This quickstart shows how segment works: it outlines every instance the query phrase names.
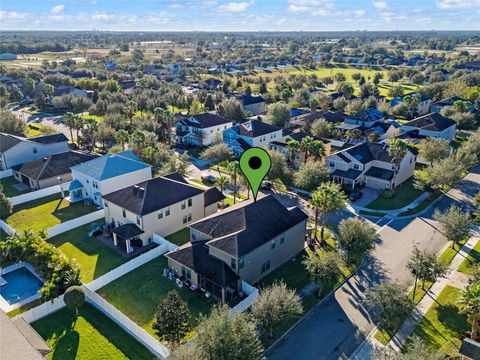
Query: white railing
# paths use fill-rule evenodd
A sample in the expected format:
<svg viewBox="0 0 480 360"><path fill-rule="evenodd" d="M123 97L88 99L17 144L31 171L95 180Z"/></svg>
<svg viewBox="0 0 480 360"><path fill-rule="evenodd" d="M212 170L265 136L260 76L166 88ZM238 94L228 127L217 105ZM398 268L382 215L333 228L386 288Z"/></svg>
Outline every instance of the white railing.
<svg viewBox="0 0 480 360"><path fill-rule="evenodd" d="M52 300L45 302L14 317L14 319L20 317L24 319L27 323L31 323L36 321L53 313L61 309L66 306L63 300L63 295L62 295Z"/></svg>
<svg viewBox="0 0 480 360"><path fill-rule="evenodd" d="M4 170L0 171L0 179L6 178L12 176L13 176L13 170L11 169L6 169L8 170Z"/></svg>
<svg viewBox="0 0 480 360"><path fill-rule="evenodd" d="M54 186L23 194L10 198L12 205L17 205L44 197L51 195L56 194L61 192L61 188L60 185L54 185ZM62 184L62 186L68 188L68 183L64 183L66 184Z"/></svg>
<svg viewBox="0 0 480 360"><path fill-rule="evenodd" d="M126 274L145 264L150 261L164 254L172 249L172 245L176 247L176 245L164 240L165 242L153 249L123 264L89 283L88 287L94 291L96 291L104 286Z"/></svg>
<svg viewBox="0 0 480 360"><path fill-rule="evenodd" d="M104 210L102 209L82 216L65 222L52 227L47 230L48 237L52 237L65 232L76 228L97 220L104 218Z"/></svg>
<svg viewBox="0 0 480 360"><path fill-rule="evenodd" d="M16 230L14 229L9 225L2 220L0 218L0 228L4 230L7 234L12 235L16 233Z"/></svg>
<svg viewBox="0 0 480 360"><path fill-rule="evenodd" d="M259 295L259 289L258 289L243 281L242 282L242 292L248 296L234 307L230 309L229 310L229 315L232 316L245 311L251 307L255 302L257 298Z"/></svg>
<svg viewBox="0 0 480 360"><path fill-rule="evenodd" d="M86 293L87 302L90 303L107 316L129 334L142 344L154 354L164 359L170 355L170 351L167 347L163 345L133 321L126 316L107 301L89 288L89 286L84 286ZM131 305L135 307L135 304Z"/></svg>

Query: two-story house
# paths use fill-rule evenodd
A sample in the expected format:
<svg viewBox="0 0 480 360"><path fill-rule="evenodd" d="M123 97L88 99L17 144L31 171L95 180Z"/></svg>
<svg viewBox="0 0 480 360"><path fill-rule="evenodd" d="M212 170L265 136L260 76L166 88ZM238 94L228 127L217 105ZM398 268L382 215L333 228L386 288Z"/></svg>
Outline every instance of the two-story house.
<svg viewBox="0 0 480 360"><path fill-rule="evenodd" d="M266 113L266 102L262 96L247 95L243 94L240 94L235 96L239 101L241 105L244 112L250 112L253 116Z"/></svg>
<svg viewBox="0 0 480 360"><path fill-rule="evenodd" d="M396 187L412 176L415 169L416 155L412 148L407 148L407 152L397 166L388 152L388 144L382 143L364 142L335 153L327 157L326 162L330 170L334 182L344 185L348 185L355 189L362 186L377 189L392 189Z"/></svg>
<svg viewBox="0 0 480 360"><path fill-rule="evenodd" d="M13 167L13 175L16 180L27 185L33 190L39 190L48 187L61 184L72 180L71 167L93 159L98 155L76 151L68 151L55 154L39 159L35 160Z"/></svg>
<svg viewBox="0 0 480 360"><path fill-rule="evenodd" d="M416 92L411 92L403 96L393 98L390 102L390 107L393 107L405 101L407 97L418 97L418 103L412 103L409 110L409 115L413 117L414 116L420 116L426 114L430 111L431 99L424 95L422 95Z"/></svg>
<svg viewBox="0 0 480 360"><path fill-rule="evenodd" d="M469 107L469 111L472 112L476 109L473 102L466 100L457 96L455 96L448 98L444 99L432 104L430 110L432 112L440 113L444 107L450 106L454 105L456 101L464 102L468 102L470 104Z"/></svg>
<svg viewBox="0 0 480 360"><path fill-rule="evenodd" d="M324 145L325 155L326 156L330 155L331 151L331 142L326 139L320 139L312 137L309 133L302 131L296 131L284 136L283 140L273 141L269 143L269 149L273 150L278 151L283 154L285 158L289 160L294 168L297 169L301 168L305 163L309 159L305 157L305 152L301 151L296 151L295 154L292 154L288 146L288 142L293 140L301 143L304 138L309 136L315 139L313 140L318 140L322 141ZM324 159L322 157L322 162Z"/></svg>
<svg viewBox="0 0 480 360"><path fill-rule="evenodd" d="M439 113L431 113L412 120L401 125L400 129L401 133L405 133L413 131L418 131L419 135L427 137L433 137L442 138L450 141L454 139L457 125L455 121L442 115Z"/></svg>
<svg viewBox="0 0 480 360"><path fill-rule="evenodd" d="M344 121L345 124L352 125L358 125L362 127L370 128L375 124L379 122L384 122L385 119L383 113L376 109L367 109L352 115L346 115Z"/></svg>
<svg viewBox="0 0 480 360"><path fill-rule="evenodd" d="M153 234L167 236L180 230L195 221L199 220L216 212L218 208L217 203L225 198L218 189L214 188L205 191L191 185L178 173L173 173L162 177L154 178L116 191L103 196L104 208L106 223L113 227L113 240L115 246L125 246L127 254L132 251L132 244L140 247L151 243Z"/></svg>
<svg viewBox="0 0 480 360"><path fill-rule="evenodd" d="M0 133L0 170L5 170L30 161L43 158L53 154L68 151L68 139L63 133L28 138L4 133Z"/></svg>
<svg viewBox="0 0 480 360"><path fill-rule="evenodd" d="M186 279L197 285L204 291L208 291L215 298L227 303L232 299L239 290L239 280L254 284L286 262L303 250L306 230L307 215L297 207L287 208L272 196L268 195L253 202L244 202L189 225L191 241L178 249L166 254L169 266Z"/></svg>
<svg viewBox="0 0 480 360"><path fill-rule="evenodd" d="M249 120L249 121L242 123L224 131L223 136L224 143L228 145L233 151L236 156L240 156L245 150L251 147L261 147L268 148L268 144L271 142L283 139L283 129L279 127L257 120Z"/></svg>
<svg viewBox="0 0 480 360"><path fill-rule="evenodd" d="M188 117L181 119L176 122L176 144L202 146L209 146L217 137L222 139L222 133L233 126L233 121L218 115L206 112L201 114L188 116Z"/></svg>
<svg viewBox="0 0 480 360"><path fill-rule="evenodd" d="M72 180L67 189L70 194L70 202L76 202L82 200L87 200L103 208L103 203L102 196L126 187L148 180L152 178L151 167L150 165L140 161L138 157L131 151L126 151L118 154L108 154L71 167L72 175Z"/></svg>

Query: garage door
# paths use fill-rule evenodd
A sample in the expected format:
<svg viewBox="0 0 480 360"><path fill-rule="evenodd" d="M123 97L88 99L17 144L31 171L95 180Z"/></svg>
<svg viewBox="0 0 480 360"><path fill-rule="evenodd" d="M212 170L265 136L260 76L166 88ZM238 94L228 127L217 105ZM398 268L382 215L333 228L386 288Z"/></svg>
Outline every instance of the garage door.
<svg viewBox="0 0 480 360"><path fill-rule="evenodd" d="M375 178L366 177L365 179L366 181L366 187L382 190L390 188L389 187L389 183Z"/></svg>

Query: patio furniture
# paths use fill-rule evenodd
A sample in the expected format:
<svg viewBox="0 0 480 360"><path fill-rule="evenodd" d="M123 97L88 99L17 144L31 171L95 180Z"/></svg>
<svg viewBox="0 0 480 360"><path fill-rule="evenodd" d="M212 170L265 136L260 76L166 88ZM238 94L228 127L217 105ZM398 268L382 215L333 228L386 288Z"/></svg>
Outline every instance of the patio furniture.
<svg viewBox="0 0 480 360"><path fill-rule="evenodd" d="M189 288L190 290L195 291L198 289L198 285L196 284L194 284L192 283Z"/></svg>
<svg viewBox="0 0 480 360"><path fill-rule="evenodd" d="M181 288L182 287L184 286L182 281L178 278L176 278L176 283L177 287Z"/></svg>

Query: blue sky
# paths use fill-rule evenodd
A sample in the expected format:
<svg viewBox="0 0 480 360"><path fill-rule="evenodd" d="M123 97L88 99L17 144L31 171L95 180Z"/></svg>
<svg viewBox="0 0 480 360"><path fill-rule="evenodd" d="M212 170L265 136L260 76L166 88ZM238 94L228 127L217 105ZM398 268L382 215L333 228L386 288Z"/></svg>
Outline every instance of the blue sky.
<svg viewBox="0 0 480 360"><path fill-rule="evenodd" d="M43 0L1 0L0 5L0 30L111 30L180 31L279 31L388 30L480 30L480 0L405 0L401 1L341 0L118 0L61 0L57 1Z"/></svg>

